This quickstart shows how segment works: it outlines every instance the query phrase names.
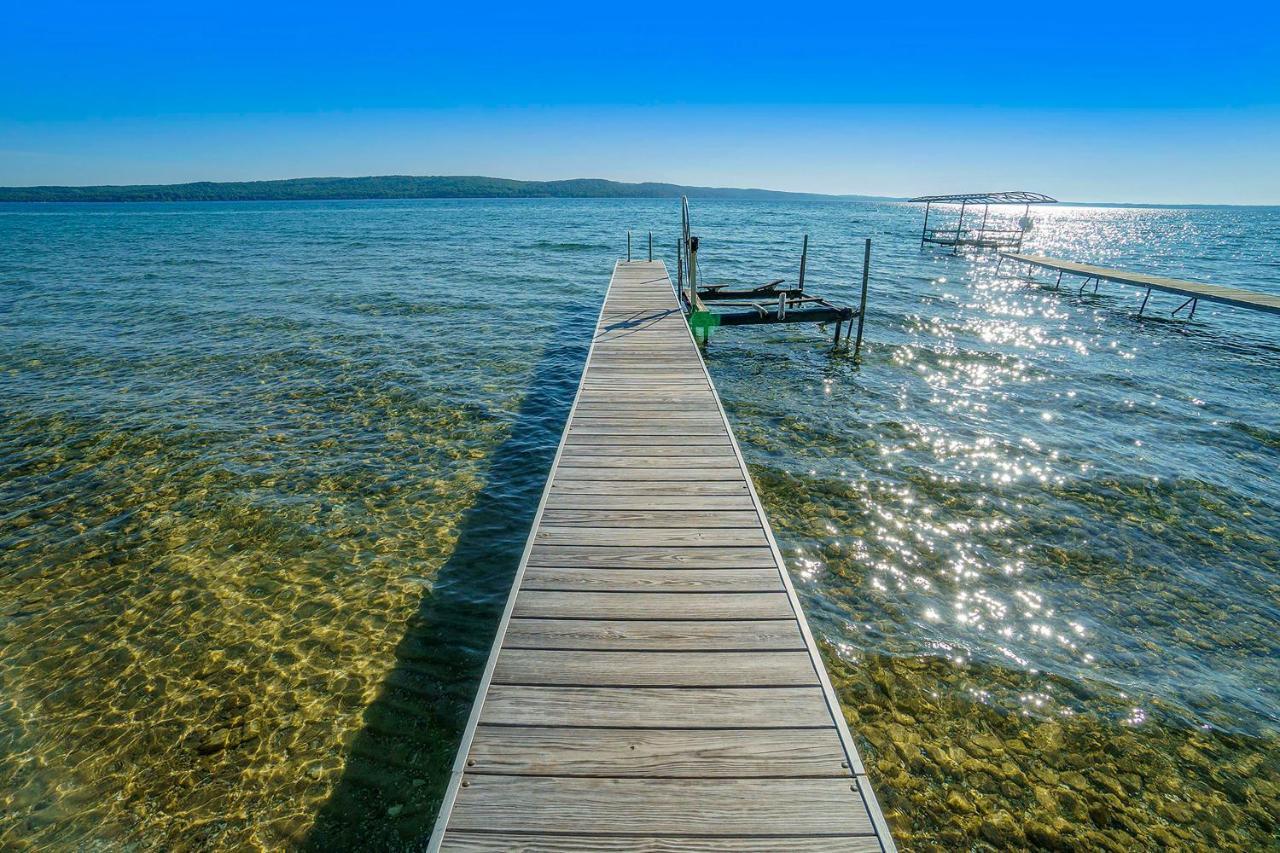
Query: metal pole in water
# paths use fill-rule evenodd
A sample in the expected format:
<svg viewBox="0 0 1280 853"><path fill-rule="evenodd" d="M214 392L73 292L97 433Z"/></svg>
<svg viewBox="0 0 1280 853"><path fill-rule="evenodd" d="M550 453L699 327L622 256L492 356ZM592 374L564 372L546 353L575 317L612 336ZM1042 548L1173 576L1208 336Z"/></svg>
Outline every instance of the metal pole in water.
<svg viewBox="0 0 1280 853"><path fill-rule="evenodd" d="M958 249L960 242L963 225L963 223L967 202L962 202L962 205L959 220L956 231L955 240L953 244L953 254L958 254Z"/></svg>
<svg viewBox="0 0 1280 853"><path fill-rule="evenodd" d="M649 231L648 236L648 259L650 263L653 259L653 238L652 231Z"/></svg>
<svg viewBox="0 0 1280 853"><path fill-rule="evenodd" d="M678 294L682 299L684 295L683 286L684 282L683 265L683 254L681 250L681 242L678 238L677 245L678 285Z"/></svg>
<svg viewBox="0 0 1280 853"><path fill-rule="evenodd" d="M631 244L631 232L629 229L627 232L627 262L630 263L632 259Z"/></svg>
<svg viewBox="0 0 1280 853"><path fill-rule="evenodd" d="M802 253L800 264L798 286L802 296L803 292L807 261L807 254L808 236L806 233L803 238Z"/></svg>
<svg viewBox="0 0 1280 853"><path fill-rule="evenodd" d="M854 357L858 357L862 341L868 288L870 258L871 254L871 239L867 238L865 243L864 262L861 289L861 295L856 338L854 349Z"/></svg>
<svg viewBox="0 0 1280 853"><path fill-rule="evenodd" d="M921 242L920 244L923 249L927 232L927 228L931 202L926 202L926 209L924 217L924 224L922 230Z"/></svg>
<svg viewBox="0 0 1280 853"><path fill-rule="evenodd" d="M696 277L698 242L698 238L690 236L689 241L689 252L687 272L687 278L689 286L689 301L691 308L695 305L696 295Z"/></svg>
<svg viewBox="0 0 1280 853"><path fill-rule="evenodd" d="M690 293L689 300L691 315L697 310L697 254L700 240L695 236L690 236L688 240L689 246L688 277ZM700 335L695 329L695 340L705 349L707 333L704 328Z"/></svg>
<svg viewBox="0 0 1280 853"><path fill-rule="evenodd" d="M1152 289L1148 288L1140 309L1138 317L1142 317L1148 300Z"/></svg>

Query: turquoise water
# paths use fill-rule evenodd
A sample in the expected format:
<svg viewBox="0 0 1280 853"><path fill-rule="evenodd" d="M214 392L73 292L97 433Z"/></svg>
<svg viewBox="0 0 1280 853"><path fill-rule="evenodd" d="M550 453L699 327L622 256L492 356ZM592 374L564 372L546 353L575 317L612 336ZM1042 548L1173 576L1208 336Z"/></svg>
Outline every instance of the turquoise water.
<svg viewBox="0 0 1280 853"><path fill-rule="evenodd" d="M428 829L572 394L599 302L628 228L657 231L658 256L672 259L679 208L667 200L0 206L0 847L395 848ZM1280 714L1280 318L1202 304L1191 322L1167 319L1180 300L1157 294L1139 322L1140 292L1104 283L1097 296L1026 281L984 259L919 248L920 211L899 204L694 202L705 281L794 279L801 232L812 236L808 280L820 294L853 300L864 236L875 243L864 359L830 356L825 334L810 326L717 330L707 356L899 841L909 849L1018 844L1259 846L1276 840ZM1135 209L1063 207L1039 210L1027 250L1280 293L1280 208Z"/></svg>

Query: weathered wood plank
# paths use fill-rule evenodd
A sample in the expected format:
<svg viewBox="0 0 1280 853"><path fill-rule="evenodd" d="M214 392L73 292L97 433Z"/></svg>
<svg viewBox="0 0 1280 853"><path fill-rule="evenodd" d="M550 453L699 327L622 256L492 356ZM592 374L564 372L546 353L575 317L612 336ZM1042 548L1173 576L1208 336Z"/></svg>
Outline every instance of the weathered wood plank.
<svg viewBox="0 0 1280 853"><path fill-rule="evenodd" d="M882 849L875 836L781 836L759 837L726 836L712 837L699 836L579 835L562 835L513 834L498 832L473 832L450 830L440 850L449 853L598 853L708 853L831 853L834 849L846 853L879 853Z"/></svg>
<svg viewBox="0 0 1280 853"><path fill-rule="evenodd" d="M701 778L800 777L849 777L838 736L830 729L744 729L717 731L668 729L518 728L488 728L470 751L470 773L517 775Z"/></svg>
<svg viewBox="0 0 1280 853"><path fill-rule="evenodd" d="M768 547L733 546L729 547L626 546L602 547L535 544L530 552L527 565L532 566L616 568L695 569L720 568L768 568L776 565L773 553Z"/></svg>
<svg viewBox="0 0 1280 853"><path fill-rule="evenodd" d="M570 430L566 438L565 448L603 445L614 447L643 446L648 447L731 447L728 434L723 432L700 435L694 440L687 434L675 432L656 434L639 432L631 433L585 432L578 430Z"/></svg>
<svg viewBox="0 0 1280 853"><path fill-rule="evenodd" d="M557 467L555 477L557 482L571 480L604 480L616 483L628 481L685 481L706 482L719 481L744 482L740 469L726 465L715 466L710 464L698 466L674 467L626 467L603 469L595 466L580 467L563 464Z"/></svg>
<svg viewBox="0 0 1280 853"><path fill-rule="evenodd" d="M684 438L682 443L693 444L702 443L704 436L726 436L723 425L698 423L686 424L672 421L652 420L648 422L640 422L598 425L585 421L576 421L569 426L570 435L598 434L611 436L634 435L650 435L669 436L673 438Z"/></svg>
<svg viewBox="0 0 1280 853"><path fill-rule="evenodd" d="M665 410L659 413L654 412L652 406L641 404L630 405L616 404L584 403L575 413L575 423L584 419L600 420L605 419L632 421L660 422L675 421L682 425L696 422L714 424L724 427L721 420L697 409L678 410L678 409Z"/></svg>
<svg viewBox="0 0 1280 853"><path fill-rule="evenodd" d="M614 592L769 592L786 591L776 569L683 569L677 570L528 567L521 587L526 590L544 590Z"/></svg>
<svg viewBox="0 0 1280 853"><path fill-rule="evenodd" d="M567 526L607 528L626 527L659 528L740 528L761 529L758 515L753 510L729 511L722 510L680 511L660 510L647 506L642 509L606 509L593 507L588 509L543 509L542 524L553 527Z"/></svg>
<svg viewBox="0 0 1280 853"><path fill-rule="evenodd" d="M582 445L574 443L565 445L561 459L567 459L587 457L592 460L600 458L642 457L666 459L671 461L702 458L720 460L732 460L737 459L730 444L725 444L706 446L680 445L648 449L642 446Z"/></svg>
<svg viewBox="0 0 1280 853"><path fill-rule="evenodd" d="M657 495L653 494L641 495L588 493L581 494L563 490L553 490L548 496L545 506L546 511L571 510L597 510L604 511L617 510L690 512L695 511L755 511L751 497L745 493L721 495L669 494Z"/></svg>
<svg viewBox="0 0 1280 853"><path fill-rule="evenodd" d="M647 547L653 546L710 547L756 546L767 549L769 543L762 528L692 528L670 527L664 528L636 527L558 526L546 524L540 526L535 538L536 543L546 545L620 547L628 546Z"/></svg>
<svg viewBox="0 0 1280 853"><path fill-rule="evenodd" d="M795 616L786 593L698 593L606 592L554 592L522 589L517 595L513 612L513 617L538 617L612 620L617 619L686 619L699 620L722 619L739 620L762 619L791 619Z"/></svg>
<svg viewBox="0 0 1280 853"><path fill-rule="evenodd" d="M492 680L494 684L530 685L662 687L794 687L820 684L806 651L761 652L607 651L523 649L508 648L499 653Z"/></svg>
<svg viewBox="0 0 1280 853"><path fill-rule="evenodd" d="M716 496L749 494L745 482L727 481L673 481L657 482L647 481L555 480L552 485L553 492L567 494L681 496Z"/></svg>
<svg viewBox="0 0 1280 853"><path fill-rule="evenodd" d="M678 833L727 835L846 835L874 833L871 821L857 791L851 790L848 779L723 779L714 784L688 779L572 778L469 774L455 802L451 825L460 830L484 830L500 826L509 831L525 832L660 833Z"/></svg>
<svg viewBox="0 0 1280 853"><path fill-rule="evenodd" d="M804 649L805 645L795 620L612 620L513 618L502 641L505 648L553 648L619 650L788 650Z"/></svg>

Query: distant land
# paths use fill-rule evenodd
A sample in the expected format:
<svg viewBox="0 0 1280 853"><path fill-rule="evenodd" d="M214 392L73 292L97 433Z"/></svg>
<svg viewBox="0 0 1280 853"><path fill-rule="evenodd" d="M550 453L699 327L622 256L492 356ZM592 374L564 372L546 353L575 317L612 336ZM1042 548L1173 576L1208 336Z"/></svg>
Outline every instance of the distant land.
<svg viewBox="0 0 1280 853"><path fill-rule="evenodd" d="M693 198L780 200L848 198L882 199L874 196L838 196L757 189L698 187L653 182L627 183L591 178L550 181L529 181L477 176L374 176L370 177L325 177L243 182L201 182L156 185L0 187L0 202L157 202L180 201L261 201L450 198L674 198L684 195Z"/></svg>

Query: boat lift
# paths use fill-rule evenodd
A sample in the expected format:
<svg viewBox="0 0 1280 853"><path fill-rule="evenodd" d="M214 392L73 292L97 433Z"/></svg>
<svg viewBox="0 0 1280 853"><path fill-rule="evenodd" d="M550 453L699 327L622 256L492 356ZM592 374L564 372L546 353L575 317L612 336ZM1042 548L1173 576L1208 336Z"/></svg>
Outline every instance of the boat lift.
<svg viewBox="0 0 1280 853"><path fill-rule="evenodd" d="M700 239L691 233L687 198L682 198L682 234L677 246L677 288L681 303L699 345L705 348L710 329L719 326L738 326L783 323L835 323L832 351L850 350L849 337L853 337L852 351L856 358L860 351L868 289L871 239L865 241L860 303L857 308L839 305L805 291L809 238L804 235L797 284L787 287L785 279L775 279L758 286L741 287L728 284L702 285L699 279L698 255ZM858 325L854 336L854 319Z"/></svg>
<svg viewBox="0 0 1280 853"><path fill-rule="evenodd" d="M924 203L926 207L921 237L921 247L928 243L951 247L954 254L963 246L985 249L1012 249L1020 252L1025 235L1031 226L1029 210L1031 204L1048 204L1057 203L1056 199L1043 194L1023 191L926 196L909 199L909 203ZM1024 205L1024 213L1016 229L987 227L990 205L1019 205ZM954 227L929 227L930 208L934 205L960 205L959 218ZM978 227L965 227L966 208L971 205L983 205L983 215Z"/></svg>

